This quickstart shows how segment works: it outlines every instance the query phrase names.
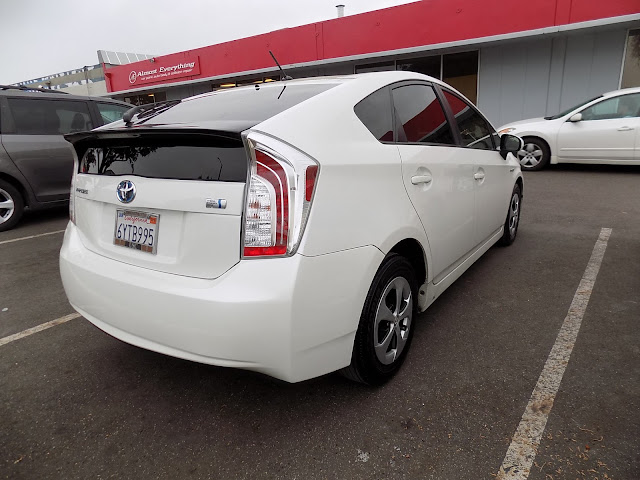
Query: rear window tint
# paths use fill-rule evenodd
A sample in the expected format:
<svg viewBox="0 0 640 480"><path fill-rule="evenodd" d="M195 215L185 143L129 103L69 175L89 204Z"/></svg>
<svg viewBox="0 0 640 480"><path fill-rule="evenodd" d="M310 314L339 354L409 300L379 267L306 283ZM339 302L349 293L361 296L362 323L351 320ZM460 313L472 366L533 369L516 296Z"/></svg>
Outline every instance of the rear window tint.
<svg viewBox="0 0 640 480"><path fill-rule="evenodd" d="M360 120L379 141L393 142L393 130L391 100L389 89L386 87L373 93L362 100L354 107L354 111Z"/></svg>
<svg viewBox="0 0 640 480"><path fill-rule="evenodd" d="M274 83L253 87L224 90L202 96L192 100L188 99L155 116L152 122L169 124L189 122L194 123L213 121L236 121L257 124L337 85L333 83L329 84L292 84Z"/></svg>
<svg viewBox="0 0 640 480"><path fill-rule="evenodd" d="M247 157L241 141L228 139L187 139L183 138L144 138L102 141L100 146L90 146L84 154L80 163L78 173L85 174L114 176L133 175L141 177L186 180L245 182L247 174Z"/></svg>
<svg viewBox="0 0 640 480"><path fill-rule="evenodd" d="M57 135L83 131L92 129L93 127L86 102L80 101L52 100L21 98L9 98L8 103L13 119L13 132L6 132L27 135Z"/></svg>
<svg viewBox="0 0 640 480"><path fill-rule="evenodd" d="M415 84L398 87L393 90L393 98L395 110L398 117L399 140L402 141L451 145L455 145L455 141L444 111L432 87L428 85Z"/></svg>

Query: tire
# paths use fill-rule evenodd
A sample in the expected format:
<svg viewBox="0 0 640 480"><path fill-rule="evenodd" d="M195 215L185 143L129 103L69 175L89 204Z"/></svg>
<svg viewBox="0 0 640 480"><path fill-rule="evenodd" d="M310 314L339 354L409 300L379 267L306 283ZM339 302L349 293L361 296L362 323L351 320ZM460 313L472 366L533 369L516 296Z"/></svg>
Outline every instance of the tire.
<svg viewBox="0 0 640 480"><path fill-rule="evenodd" d="M524 148L517 153L517 157L523 171L537 171L546 167L549 163L551 154L550 149L546 142L539 138L535 137L523 137L524 144Z"/></svg>
<svg viewBox="0 0 640 480"><path fill-rule="evenodd" d="M515 241L521 216L522 200L522 193L519 185L516 184L511 195L506 220L504 226L504 230L503 235L499 241L500 246L509 246Z"/></svg>
<svg viewBox="0 0 640 480"><path fill-rule="evenodd" d="M414 270L408 260L398 254L391 254L386 257L375 276L366 298L355 339L351 364L340 372L351 380L374 386L381 385L390 379L400 368L405 359L410 346L414 328L413 324L416 314L417 289Z"/></svg>
<svg viewBox="0 0 640 480"><path fill-rule="evenodd" d="M14 186L0 178L0 231L4 231L12 229L18 222L22 216L24 209L24 201L22 196Z"/></svg>

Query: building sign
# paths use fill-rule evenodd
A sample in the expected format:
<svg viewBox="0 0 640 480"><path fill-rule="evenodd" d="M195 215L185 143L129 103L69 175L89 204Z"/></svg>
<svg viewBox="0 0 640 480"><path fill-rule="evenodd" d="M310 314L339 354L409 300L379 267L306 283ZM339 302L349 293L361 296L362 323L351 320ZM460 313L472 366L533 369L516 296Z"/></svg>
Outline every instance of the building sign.
<svg viewBox="0 0 640 480"><path fill-rule="evenodd" d="M175 61L171 62L154 60L142 63L146 65L142 69L140 65L136 65L137 68L129 73L128 79L131 86L136 86L151 83L159 83L186 76L200 75L199 56L194 56L177 62Z"/></svg>

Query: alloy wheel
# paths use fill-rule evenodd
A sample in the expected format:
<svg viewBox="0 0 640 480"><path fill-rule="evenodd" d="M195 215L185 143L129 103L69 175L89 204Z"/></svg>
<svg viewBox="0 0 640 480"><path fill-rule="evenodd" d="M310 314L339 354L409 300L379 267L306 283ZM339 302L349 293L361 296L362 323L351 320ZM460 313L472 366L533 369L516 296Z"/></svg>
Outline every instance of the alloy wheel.
<svg viewBox="0 0 640 480"><path fill-rule="evenodd" d="M13 199L8 192L0 188L0 224L1 224L9 220L12 216L14 212L15 208L14 200Z"/></svg>
<svg viewBox="0 0 640 480"><path fill-rule="evenodd" d="M413 311L413 300L411 287L406 278L396 277L389 282L384 290L376 312L374 328L374 347L378 360L385 365L390 365L400 356L407 343L411 326Z"/></svg>
<svg viewBox="0 0 640 480"><path fill-rule="evenodd" d="M523 149L519 150L517 155L519 161L522 166L530 168L535 167L543 160L543 151L540 145L530 142L524 145Z"/></svg>
<svg viewBox="0 0 640 480"><path fill-rule="evenodd" d="M520 202L520 198L518 194L514 193L511 200L509 210L509 233L511 237L515 236L518 225L519 217Z"/></svg>

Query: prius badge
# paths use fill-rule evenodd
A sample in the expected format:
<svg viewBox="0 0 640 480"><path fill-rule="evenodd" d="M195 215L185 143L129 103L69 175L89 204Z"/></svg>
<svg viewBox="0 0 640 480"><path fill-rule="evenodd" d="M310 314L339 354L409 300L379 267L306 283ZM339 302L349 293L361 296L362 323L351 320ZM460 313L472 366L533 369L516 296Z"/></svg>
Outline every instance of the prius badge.
<svg viewBox="0 0 640 480"><path fill-rule="evenodd" d="M136 195L136 189L134 184L129 180L124 180L119 183L116 190L117 196L120 202L125 203L129 203L133 201Z"/></svg>

